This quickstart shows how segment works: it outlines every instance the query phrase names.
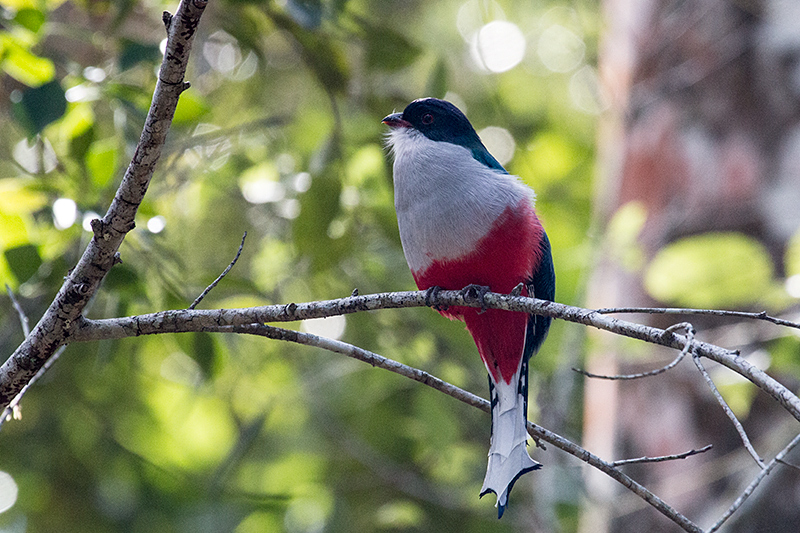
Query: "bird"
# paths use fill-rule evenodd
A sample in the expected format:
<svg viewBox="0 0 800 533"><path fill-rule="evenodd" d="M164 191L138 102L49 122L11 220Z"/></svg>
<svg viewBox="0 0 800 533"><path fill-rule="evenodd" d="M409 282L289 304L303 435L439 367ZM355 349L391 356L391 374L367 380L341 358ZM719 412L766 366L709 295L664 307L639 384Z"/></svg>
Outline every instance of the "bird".
<svg viewBox="0 0 800 533"><path fill-rule="evenodd" d="M487 469L480 496L493 492L497 498L498 519L503 517L513 485L523 474L540 468L541 464L531 458L527 449L528 362L545 341L552 320L548 317L485 308L483 298L488 291L517 294L553 301L555 294L555 275L549 239L534 209L535 192L516 176L510 174L488 151L466 116L451 102L430 97L413 100L403 111L390 114L381 121L389 127L386 141L393 158L393 181L395 206L403 251L416 285L427 294L428 300L440 290L461 290L463 295L479 299L482 308L460 306L434 307L442 316L463 321L488 372L491 407L491 433Z"/></svg>

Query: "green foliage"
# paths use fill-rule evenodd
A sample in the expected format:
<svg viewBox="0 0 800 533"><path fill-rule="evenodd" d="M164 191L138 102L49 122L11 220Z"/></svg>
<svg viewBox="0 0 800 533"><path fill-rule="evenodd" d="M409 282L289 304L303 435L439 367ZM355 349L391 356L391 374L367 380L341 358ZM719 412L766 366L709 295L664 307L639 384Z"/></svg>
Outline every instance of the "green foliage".
<svg viewBox="0 0 800 533"><path fill-rule="evenodd" d="M741 234L732 233L726 234L709 233L679 240L660 250L649 266L645 276L645 283L648 290L657 299L686 307L713 308L733 307L764 299L771 291L773 268L767 251L760 243Z"/></svg>
<svg viewBox="0 0 800 533"><path fill-rule="evenodd" d="M447 96L463 105L477 128L506 127L517 146L507 167L537 189L537 207L553 243L560 301L574 302L590 260L585 238L590 224L595 116L579 110L567 95L571 73L552 73L529 51L519 66L502 73L483 72L469 56L474 32L495 17L509 19L529 35L546 22L551 3L509 2L483 13L478 3L341 1L228 1L205 13L188 76L193 87L182 95L165 149L138 217L121 250L123 263L112 268L87 313L94 319L186 307L230 262L245 230L249 233L240 261L200 307L233 307L316 300L360 293L413 289L397 233L389 158L383 146L381 117L423 95ZM22 420L8 423L0 435L1 469L11 473L20 489L17 505L0 517L0 529L23 523L38 531L511 531L532 508L534 479L518 482L507 519L496 521L492 498L478 499L489 436L489 417L408 380L319 350L232 335L187 334L74 345L23 401ZM90 238L82 223L107 209L138 139L156 80L162 9L175 10L174 3L19 1L1 7L8 32L0 35L0 74L9 90L0 105L5 129L0 146L0 282L11 285L33 322L39 317ZM343 319L344 340L428 371L485 396L486 376L471 339L460 323L451 323L427 309L354 314ZM545 391L563 364L564 324L556 324L544 349L532 363L533 385ZM18 317L3 292L0 308L0 344L8 355L22 339ZM594 57L597 12L579 6L588 58ZM52 208L59 197L75 201L75 220L58 230ZM576 507L562 503L553 512L553 529L574 530ZM576 404L566 424L578 432L580 415ZM327 321L288 327L329 327ZM535 390L531 391L531 414L537 413ZM537 458L552 464L550 451Z"/></svg>
<svg viewBox="0 0 800 533"><path fill-rule="evenodd" d="M40 86L27 89L22 94L20 102L15 108L18 120L26 126L28 133L32 135L40 133L47 125L59 119L66 111L67 104L63 90L57 81L51 81Z"/></svg>

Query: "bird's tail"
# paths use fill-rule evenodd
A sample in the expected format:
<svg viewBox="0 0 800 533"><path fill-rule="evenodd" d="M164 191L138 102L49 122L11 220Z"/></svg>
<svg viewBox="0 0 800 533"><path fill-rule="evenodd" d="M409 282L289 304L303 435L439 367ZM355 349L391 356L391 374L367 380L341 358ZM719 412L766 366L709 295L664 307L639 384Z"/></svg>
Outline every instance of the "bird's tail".
<svg viewBox="0 0 800 533"><path fill-rule="evenodd" d="M498 518L502 517L508 501L508 497L514 484L519 477L527 472L540 468L542 466L531 458L527 451L527 361L522 361L518 370L511 382L507 384L501 377L496 384L489 375L492 423L491 442L487 470L480 496L492 492L497 495Z"/></svg>

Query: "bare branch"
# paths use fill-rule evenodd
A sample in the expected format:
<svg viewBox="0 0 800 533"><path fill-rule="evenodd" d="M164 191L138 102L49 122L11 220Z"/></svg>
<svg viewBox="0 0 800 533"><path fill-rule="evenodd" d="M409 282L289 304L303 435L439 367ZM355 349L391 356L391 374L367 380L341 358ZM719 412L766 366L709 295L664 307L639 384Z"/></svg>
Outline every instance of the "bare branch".
<svg viewBox="0 0 800 533"><path fill-rule="evenodd" d="M274 305L248 308L207 310L176 310L116 319L91 320L81 317L70 338L69 342L122 338L150 334L196 331L209 331L221 325L242 325L292 321L333 316L380 309L415 307L427 305L481 307L479 302L465 300L459 291L442 291L427 297L424 291L401 292L354 296L333 300L296 304ZM682 350L690 343L694 354L716 361L748 379L774 399L800 422L800 398L776 380L734 352L696 339L690 342L688 337L658 328L642 325L603 315L595 311L532 298L486 293L483 304L488 308L525 312L570 321L670 348Z"/></svg>
<svg viewBox="0 0 800 533"><path fill-rule="evenodd" d="M744 318L767 321L777 325L800 329L800 323L768 315L766 311L762 311L757 313L725 310L685 308L651 308L621 307L619 308L605 308L597 309L596 312L603 314L628 314L632 313L651 314L670 314L693 315L705 315Z"/></svg>
<svg viewBox="0 0 800 533"><path fill-rule="evenodd" d="M739 434L744 446L760 467L764 468L764 463L752 445L744 429L738 419L722 396L702 363L697 355L693 355L694 362L698 369L701 373L716 399L726 414L733 423L736 429Z"/></svg>
<svg viewBox="0 0 800 533"><path fill-rule="evenodd" d="M82 316L82 312L107 273L119 259L116 254L126 234L135 227L134 218L150 182L170 127L179 96L187 87L184 78L193 39L207 0L182 0L174 17L164 17L168 35L166 48L149 112L137 148L108 211L103 218L92 220L93 237L76 266L72 269L51 305L25 340L0 368L0 407L5 408L24 389L60 346L64 345Z"/></svg>
<svg viewBox="0 0 800 533"><path fill-rule="evenodd" d="M705 357L718 362L746 377L774 398L800 421L800 401L792 392L734 352L693 339L693 331L690 327L686 336L671 331L637 324L602 315L594 311L531 298L487 293L482 303L471 299L465 300L460 291L440 291L433 296L421 291L354 296L326 301L235 309L199 310L177 310L117 319L93 320L81 318L68 342L73 342L130 337L139 335L196 331L245 333L313 345L363 360L371 364L404 375L481 409L488 410L488 402L422 371L409 367L348 344L264 325L268 322L281 322L340 315L369 310L425 306L459 306L495 308L550 316L594 327L633 338L693 353L696 358ZM541 427L529 423L529 431L533 438L548 442L580 458L624 485L688 531L702 531L697 526L613 466L576 445Z"/></svg>
<svg viewBox="0 0 800 533"><path fill-rule="evenodd" d="M8 294L14 308L17 312L20 320L22 330L25 337L29 335L30 331L29 326L29 320L25 312L16 298L10 286L6 283L5 285L7 293Z"/></svg>
<svg viewBox="0 0 800 533"><path fill-rule="evenodd" d="M247 234L245 230L239 248L234 258L231 262L219 276L198 296L188 308L189 309L195 309L196 307L204 298L229 272L237 262L242 252Z"/></svg>
<svg viewBox="0 0 800 533"><path fill-rule="evenodd" d="M794 439L769 462L765 465L756 477L743 492L726 511L719 520L708 529L706 533L712 533L720 529L724 524L744 503L755 490L764 478L773 470L775 466L783 462L784 459L800 441L800 433Z"/></svg>
<svg viewBox="0 0 800 533"><path fill-rule="evenodd" d="M8 419L12 419L18 420L22 418L20 402L22 398L29 388L35 384L52 366L66 349L66 345L63 345L52 355L16 396L12 400L0 415L0 428Z"/></svg>
<svg viewBox="0 0 800 533"><path fill-rule="evenodd" d="M615 461L610 464L615 467L633 464L651 463L682 459L706 452L713 448L713 444L709 444L699 449L694 449L678 454L653 457L644 457L629 459Z"/></svg>
<svg viewBox="0 0 800 533"><path fill-rule="evenodd" d="M610 380L630 380L657 375L666 372L680 363L691 349L696 332L693 326L687 322L683 322L669 327L664 331L671 332L681 328L686 329L687 341L684 347L679 353L673 361L666 365L657 369L645 372L633 374L614 375L610 376L596 374L580 369L572 367L572 370L585 376L591 378Z"/></svg>
<svg viewBox="0 0 800 533"><path fill-rule="evenodd" d="M796 470L800 471L800 466L797 465L793 463L780 459L781 460L777 460L777 462L793 469Z"/></svg>
<svg viewBox="0 0 800 533"><path fill-rule="evenodd" d="M485 412L490 413L490 402L425 372L344 342L315 335L261 324L241 326L224 326L210 330L252 334L321 348L357 359L377 367L385 369L422 383ZM529 421L528 431L532 438L542 440L551 444L602 471L636 494L686 531L696 533L702 533L702 529L643 486L604 460L561 436Z"/></svg>

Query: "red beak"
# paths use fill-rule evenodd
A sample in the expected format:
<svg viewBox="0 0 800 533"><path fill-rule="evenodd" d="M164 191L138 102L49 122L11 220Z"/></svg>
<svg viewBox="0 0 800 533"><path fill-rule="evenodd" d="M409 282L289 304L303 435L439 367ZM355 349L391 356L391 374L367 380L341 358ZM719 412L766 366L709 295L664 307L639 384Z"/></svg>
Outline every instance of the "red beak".
<svg viewBox="0 0 800 533"><path fill-rule="evenodd" d="M401 113L394 113L385 117L381 122L393 128L402 127L408 128L412 127L410 123L402 118L403 114Z"/></svg>

